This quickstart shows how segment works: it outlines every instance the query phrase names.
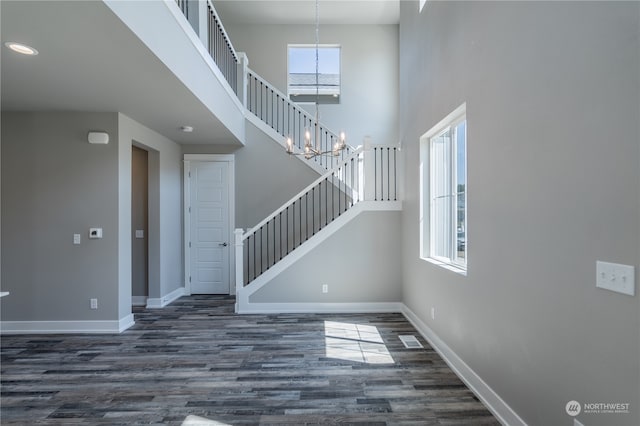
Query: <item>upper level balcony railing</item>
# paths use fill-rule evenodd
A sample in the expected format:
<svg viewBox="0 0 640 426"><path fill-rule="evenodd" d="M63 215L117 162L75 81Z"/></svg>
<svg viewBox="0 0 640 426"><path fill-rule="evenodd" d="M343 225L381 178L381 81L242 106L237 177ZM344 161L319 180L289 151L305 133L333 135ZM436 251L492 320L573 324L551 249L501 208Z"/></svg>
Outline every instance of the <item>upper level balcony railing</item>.
<svg viewBox="0 0 640 426"><path fill-rule="evenodd" d="M237 68L239 61L238 56L211 1L207 0L206 9L207 40L205 44L210 55L236 95L238 94ZM201 11L197 7L199 3L192 0L175 0L184 15L189 21Z"/></svg>

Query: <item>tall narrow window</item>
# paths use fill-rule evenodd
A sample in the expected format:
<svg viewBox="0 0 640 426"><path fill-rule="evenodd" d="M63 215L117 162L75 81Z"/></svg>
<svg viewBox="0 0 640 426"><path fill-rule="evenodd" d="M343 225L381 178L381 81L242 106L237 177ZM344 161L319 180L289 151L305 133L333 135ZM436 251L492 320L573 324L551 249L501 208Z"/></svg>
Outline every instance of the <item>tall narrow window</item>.
<svg viewBox="0 0 640 426"><path fill-rule="evenodd" d="M421 166L422 170L421 185L422 208L421 213L421 256L439 263L449 265L462 270L466 270L467 256L467 143L466 107L464 103L421 138Z"/></svg>
<svg viewBox="0 0 640 426"><path fill-rule="evenodd" d="M318 50L318 73L316 81L316 45L289 45L288 50L288 95L295 102L316 102L316 92L319 103L338 103L340 94L340 47L335 45L319 45Z"/></svg>

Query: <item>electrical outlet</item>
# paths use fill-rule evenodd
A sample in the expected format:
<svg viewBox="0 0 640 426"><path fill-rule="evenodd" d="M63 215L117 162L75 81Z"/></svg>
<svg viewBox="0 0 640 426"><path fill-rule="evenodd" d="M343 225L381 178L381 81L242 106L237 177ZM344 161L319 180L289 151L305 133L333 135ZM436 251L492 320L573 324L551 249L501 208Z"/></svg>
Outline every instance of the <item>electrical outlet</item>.
<svg viewBox="0 0 640 426"><path fill-rule="evenodd" d="M596 268L596 287L632 296L636 295L635 294L634 269L633 266L597 261Z"/></svg>
<svg viewBox="0 0 640 426"><path fill-rule="evenodd" d="M90 308L93 309L98 309L98 302L96 298L92 298L91 300L90 298Z"/></svg>
<svg viewBox="0 0 640 426"><path fill-rule="evenodd" d="M328 293L328 284L323 284L322 287L322 293Z"/></svg>
<svg viewBox="0 0 640 426"><path fill-rule="evenodd" d="M435 320L435 307L431 307L431 316L432 320Z"/></svg>
<svg viewBox="0 0 640 426"><path fill-rule="evenodd" d="M81 234L73 234L73 243L74 245L78 245L81 244Z"/></svg>

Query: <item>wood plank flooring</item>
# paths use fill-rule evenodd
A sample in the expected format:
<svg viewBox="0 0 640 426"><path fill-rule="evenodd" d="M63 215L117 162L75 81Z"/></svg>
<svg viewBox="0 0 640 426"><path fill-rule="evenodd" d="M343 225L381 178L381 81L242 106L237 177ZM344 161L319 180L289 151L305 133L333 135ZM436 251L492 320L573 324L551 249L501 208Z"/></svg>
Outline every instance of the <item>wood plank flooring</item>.
<svg viewBox="0 0 640 426"><path fill-rule="evenodd" d="M138 424L181 425L187 416L196 416L229 425L259 424L264 425L326 425L331 424L378 425L497 425L497 421L400 314L325 314L233 315L234 298L218 296L191 296L182 298L162 310L135 309L136 325L120 335L45 335L1 336L0 421L2 425ZM425 349L406 349L397 336L415 334Z"/></svg>

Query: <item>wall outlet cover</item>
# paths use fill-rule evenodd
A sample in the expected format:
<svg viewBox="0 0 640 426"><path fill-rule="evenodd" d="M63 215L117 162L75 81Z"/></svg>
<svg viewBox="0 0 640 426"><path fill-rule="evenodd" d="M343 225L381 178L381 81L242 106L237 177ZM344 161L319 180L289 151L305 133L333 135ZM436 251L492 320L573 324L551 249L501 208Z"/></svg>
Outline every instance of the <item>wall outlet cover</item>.
<svg viewBox="0 0 640 426"><path fill-rule="evenodd" d="M627 295L634 296L635 294L635 290L634 267L632 266L599 261L596 261L596 287L616 292Z"/></svg>

